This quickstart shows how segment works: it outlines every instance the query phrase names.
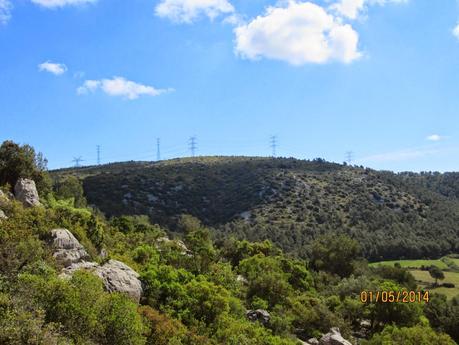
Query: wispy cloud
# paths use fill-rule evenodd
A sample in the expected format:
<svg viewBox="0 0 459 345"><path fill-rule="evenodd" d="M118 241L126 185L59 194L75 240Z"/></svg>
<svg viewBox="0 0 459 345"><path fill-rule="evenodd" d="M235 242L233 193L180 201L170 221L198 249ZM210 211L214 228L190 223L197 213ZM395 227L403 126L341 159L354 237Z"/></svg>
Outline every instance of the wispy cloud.
<svg viewBox="0 0 459 345"><path fill-rule="evenodd" d="M170 19L174 22L181 23L191 23L203 16L213 19L222 14L234 13L234 6L227 0L163 0L155 7L155 12L157 16Z"/></svg>
<svg viewBox="0 0 459 345"><path fill-rule="evenodd" d="M12 3L8 0L0 0L0 25L8 23L9 19L10 21L11 15Z"/></svg>
<svg viewBox="0 0 459 345"><path fill-rule="evenodd" d="M440 141L445 139L446 137L436 134L433 134L428 136L427 135L426 140L436 142Z"/></svg>
<svg viewBox="0 0 459 345"><path fill-rule="evenodd" d="M364 13L367 7L373 5L385 5L391 3L407 3L409 0L340 0L330 6L330 9L340 16L353 20L357 19L362 13Z"/></svg>
<svg viewBox="0 0 459 345"><path fill-rule="evenodd" d="M46 61L46 62L39 64L38 67L40 71L45 71L51 73L55 75L61 75L67 71L67 68L65 64L58 63L54 63L49 61Z"/></svg>
<svg viewBox="0 0 459 345"><path fill-rule="evenodd" d="M359 163L389 162L406 161L425 157L448 151L444 149L430 147L422 147L418 148L403 149L364 157L358 160Z"/></svg>
<svg viewBox="0 0 459 345"><path fill-rule="evenodd" d="M40 6L48 8L57 8L67 6L75 6L89 4L97 2L99 0L31 0L33 4L34 3Z"/></svg>
<svg viewBox="0 0 459 345"><path fill-rule="evenodd" d="M453 30L452 32L454 36L458 39L459 39L459 24L457 24Z"/></svg>
<svg viewBox="0 0 459 345"><path fill-rule="evenodd" d="M151 86L140 84L126 79L122 77L113 77L112 79L92 80L86 80L82 86L77 89L78 94L82 95L95 92L100 89L109 96L117 96L132 100L136 99L143 95L150 96L158 96L162 94L175 91L171 88L165 89L158 89Z"/></svg>

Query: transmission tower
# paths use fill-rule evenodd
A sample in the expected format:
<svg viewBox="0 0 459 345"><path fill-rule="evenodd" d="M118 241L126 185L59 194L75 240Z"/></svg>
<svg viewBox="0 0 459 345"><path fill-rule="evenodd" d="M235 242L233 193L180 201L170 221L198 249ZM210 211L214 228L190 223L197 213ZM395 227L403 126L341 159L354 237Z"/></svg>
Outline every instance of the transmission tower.
<svg viewBox="0 0 459 345"><path fill-rule="evenodd" d="M197 149L197 140L195 136L194 136L189 139L189 146L191 153L192 157L195 157L195 153Z"/></svg>
<svg viewBox="0 0 459 345"><path fill-rule="evenodd" d="M97 145L97 165L100 165L101 164L100 155L100 145Z"/></svg>
<svg viewBox="0 0 459 345"><path fill-rule="evenodd" d="M270 146L272 150L272 157L276 157L276 152L278 144L277 141L277 136L271 136L270 139Z"/></svg>
<svg viewBox="0 0 459 345"><path fill-rule="evenodd" d="M79 164L83 161L84 161L81 156L77 157L73 157L75 158L71 161L75 163L75 167L80 167L81 165Z"/></svg>
<svg viewBox="0 0 459 345"><path fill-rule="evenodd" d="M353 151L347 151L346 154L346 161L350 166L351 164L352 163L354 154Z"/></svg>
<svg viewBox="0 0 459 345"><path fill-rule="evenodd" d="M160 138L157 138L157 155L156 160L159 161L161 160L160 149Z"/></svg>

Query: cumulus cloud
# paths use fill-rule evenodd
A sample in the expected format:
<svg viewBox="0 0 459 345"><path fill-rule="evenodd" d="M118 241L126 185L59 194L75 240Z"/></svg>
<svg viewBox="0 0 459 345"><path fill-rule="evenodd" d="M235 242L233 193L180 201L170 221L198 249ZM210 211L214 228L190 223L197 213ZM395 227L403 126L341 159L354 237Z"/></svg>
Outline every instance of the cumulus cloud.
<svg viewBox="0 0 459 345"><path fill-rule="evenodd" d="M405 3L409 0L340 0L330 6L330 9L334 11L337 15L353 20L357 19L362 12L363 12L367 6L374 5L383 5L391 3Z"/></svg>
<svg viewBox="0 0 459 345"><path fill-rule="evenodd" d="M78 5L82 5L87 4L94 3L98 0L31 0L33 3L47 8L54 8L63 7L69 5L74 5L74 6Z"/></svg>
<svg viewBox="0 0 459 345"><path fill-rule="evenodd" d="M11 16L12 3L8 0L0 0L0 25L3 24L5 24L10 20Z"/></svg>
<svg viewBox="0 0 459 345"><path fill-rule="evenodd" d="M39 70L41 71L45 71L51 73L55 75L61 75L67 71L67 68L65 64L55 63L48 61L38 65Z"/></svg>
<svg viewBox="0 0 459 345"><path fill-rule="evenodd" d="M444 139L444 137L437 134L433 134L426 137L426 140L430 141L434 141L435 142L440 141Z"/></svg>
<svg viewBox="0 0 459 345"><path fill-rule="evenodd" d="M234 8L228 0L163 0L155 7L155 12L157 16L170 19L174 22L181 23L191 23L202 16L206 16L213 19L222 14L234 13Z"/></svg>
<svg viewBox="0 0 459 345"><path fill-rule="evenodd" d="M158 96L165 93L175 91L172 89L157 89L151 86L140 84L126 79L122 77L113 77L112 79L92 80L86 80L82 86L77 89L77 93L81 95L95 92L99 89L111 96L117 96L132 100L136 99L143 95L154 96Z"/></svg>
<svg viewBox="0 0 459 345"><path fill-rule="evenodd" d="M252 59L266 58L286 61L293 65L300 65L308 63L323 63L334 61L349 63L359 58L361 54L358 50L359 35L349 24L344 24L319 5L309 2L300 2L296 0L290 0L284 6L276 7L268 7L265 14L257 17L248 23L235 28L236 42L236 53L245 58Z"/></svg>

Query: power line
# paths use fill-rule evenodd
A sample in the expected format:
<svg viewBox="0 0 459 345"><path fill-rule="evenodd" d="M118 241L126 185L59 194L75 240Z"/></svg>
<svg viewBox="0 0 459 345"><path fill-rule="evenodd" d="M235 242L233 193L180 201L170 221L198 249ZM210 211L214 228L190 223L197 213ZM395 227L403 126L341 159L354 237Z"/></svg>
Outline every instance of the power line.
<svg viewBox="0 0 459 345"><path fill-rule="evenodd" d="M350 166L351 164L352 163L354 154L353 151L347 151L346 154L346 161Z"/></svg>
<svg viewBox="0 0 459 345"><path fill-rule="evenodd" d="M160 138L157 138L157 161L160 161L161 160L160 147Z"/></svg>
<svg viewBox="0 0 459 345"><path fill-rule="evenodd" d="M195 153L197 149L197 138L194 136L189 139L189 146L191 153L192 157L195 157Z"/></svg>
<svg viewBox="0 0 459 345"><path fill-rule="evenodd" d="M97 165L100 165L101 164L100 155L100 145L97 145Z"/></svg>
<svg viewBox="0 0 459 345"><path fill-rule="evenodd" d="M270 139L270 146L272 150L272 157L276 157L276 152L278 144L277 141L277 136L271 136Z"/></svg>
<svg viewBox="0 0 459 345"><path fill-rule="evenodd" d="M81 165L79 164L83 161L84 161L81 156L79 157L73 157L75 158L71 161L75 163L75 167L80 167Z"/></svg>

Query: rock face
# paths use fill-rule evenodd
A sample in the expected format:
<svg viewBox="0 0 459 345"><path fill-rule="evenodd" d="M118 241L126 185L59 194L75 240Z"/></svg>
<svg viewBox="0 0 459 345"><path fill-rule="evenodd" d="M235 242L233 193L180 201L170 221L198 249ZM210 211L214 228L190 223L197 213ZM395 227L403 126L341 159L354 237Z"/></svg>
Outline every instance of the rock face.
<svg viewBox="0 0 459 345"><path fill-rule="evenodd" d="M259 321L264 325L268 324L270 320L270 314L266 310L258 309L256 310L248 310L246 313L247 319L254 322L257 321Z"/></svg>
<svg viewBox="0 0 459 345"><path fill-rule="evenodd" d="M19 201L22 202L25 207L32 207L41 205L40 203L38 194L34 180L20 178L17 182L14 189L15 198Z"/></svg>
<svg viewBox="0 0 459 345"><path fill-rule="evenodd" d="M75 272L82 269L92 272L101 278L107 291L112 292L120 292L126 294L138 303L143 292L141 281L139 279L139 274L123 263L115 260L111 260L101 266L98 263L86 261L85 260L89 259L89 255L84 248L68 229L55 229L50 232L53 238L52 245L54 251L53 255L56 259L64 268L59 276L64 279L70 279Z"/></svg>
<svg viewBox="0 0 459 345"><path fill-rule="evenodd" d="M330 332L322 336L322 337L319 342L320 345L352 345L351 343L342 337L339 328L334 327L330 329Z"/></svg>
<svg viewBox="0 0 459 345"><path fill-rule="evenodd" d="M53 255L59 263L66 267L84 260L89 259L89 255L84 248L68 229L53 229L51 233L53 240L52 245L54 249L54 253Z"/></svg>
<svg viewBox="0 0 459 345"><path fill-rule="evenodd" d="M96 268L94 272L103 280L106 289L110 292L118 292L125 293L138 303L143 292L141 283L138 278L139 274L123 263L115 260L110 260L105 264Z"/></svg>

